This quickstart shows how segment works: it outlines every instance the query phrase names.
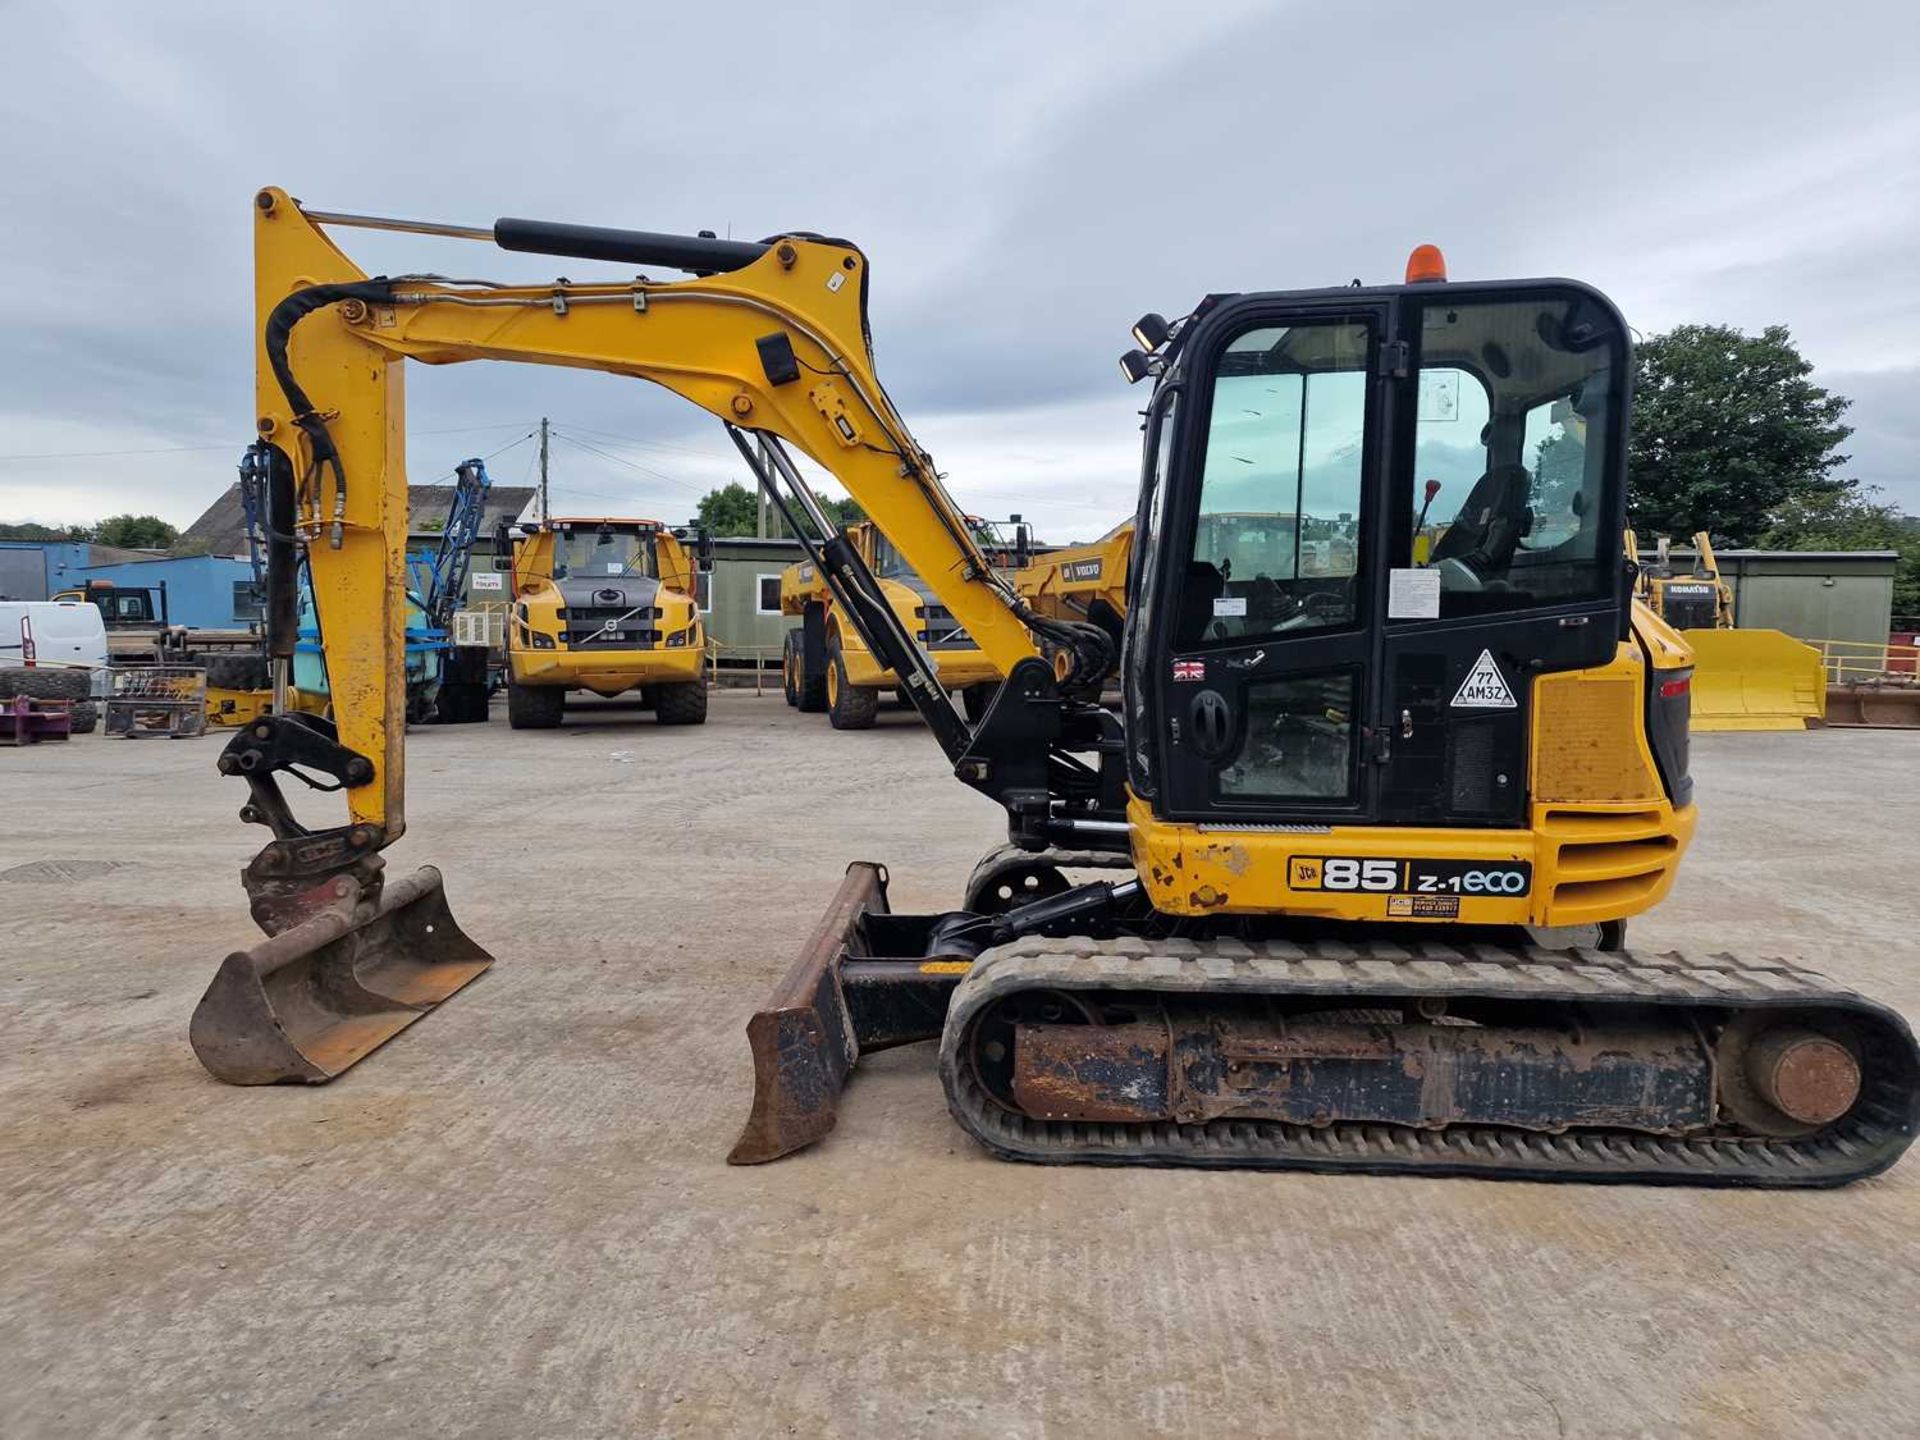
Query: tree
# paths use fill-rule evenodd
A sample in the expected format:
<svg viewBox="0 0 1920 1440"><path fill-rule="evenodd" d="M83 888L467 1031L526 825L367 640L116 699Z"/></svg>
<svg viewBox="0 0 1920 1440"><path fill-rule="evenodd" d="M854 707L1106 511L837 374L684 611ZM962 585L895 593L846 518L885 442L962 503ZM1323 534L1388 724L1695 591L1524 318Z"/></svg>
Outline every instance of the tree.
<svg viewBox="0 0 1920 1440"><path fill-rule="evenodd" d="M163 548L171 545L178 537L177 529L157 516L122 514L109 517L98 524L92 537L95 543L122 548Z"/></svg>
<svg viewBox="0 0 1920 1440"><path fill-rule="evenodd" d="M1877 500L1879 488L1850 482L1840 494L1818 500L1791 502L1774 525L1760 539L1765 548L1789 550L1894 550L1902 555L1895 576L1892 610L1896 616L1920 615L1920 520Z"/></svg>
<svg viewBox="0 0 1920 1440"><path fill-rule="evenodd" d="M1849 484L1832 473L1849 458L1836 450L1853 431L1841 419L1850 402L1811 382L1811 365L1796 351L1786 326L1770 326L1754 337L1726 325L1682 325L1639 346L1629 457L1629 505L1633 523L1642 536L1686 536L1703 529L1733 545L1753 544L1797 505L1815 505L1843 494Z"/></svg>
<svg viewBox="0 0 1920 1440"><path fill-rule="evenodd" d="M715 537L754 536L758 534L758 499L755 491L738 482L730 482L727 486L709 491L698 503L697 517ZM839 498L823 495L818 497L823 511L835 526L842 527L860 522L866 518L858 504L850 498ZM769 515L770 534L778 535L786 533L785 521L775 508Z"/></svg>
<svg viewBox="0 0 1920 1440"><path fill-rule="evenodd" d="M863 522L867 517L858 503L850 497L837 498L829 496L821 496L820 501L823 511L834 524L843 528Z"/></svg>
<svg viewBox="0 0 1920 1440"><path fill-rule="evenodd" d="M710 491L698 502L697 519L716 537L755 536L758 532L758 511L756 493L735 480L720 488Z"/></svg>
<svg viewBox="0 0 1920 1440"><path fill-rule="evenodd" d="M37 542L82 542L94 539L94 527L86 525L47 526L34 522L0 523L0 539Z"/></svg>

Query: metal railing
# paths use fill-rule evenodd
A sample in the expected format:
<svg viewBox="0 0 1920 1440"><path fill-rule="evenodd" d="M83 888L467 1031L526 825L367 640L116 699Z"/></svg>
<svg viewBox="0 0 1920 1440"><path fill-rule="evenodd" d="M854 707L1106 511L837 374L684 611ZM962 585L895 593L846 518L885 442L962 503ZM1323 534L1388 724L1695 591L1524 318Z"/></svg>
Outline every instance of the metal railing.
<svg viewBox="0 0 1920 1440"><path fill-rule="evenodd" d="M1913 685L1920 677L1920 647L1910 644L1837 640L1807 640L1819 651L1830 685L1851 683Z"/></svg>
<svg viewBox="0 0 1920 1440"><path fill-rule="evenodd" d="M715 637L709 632L705 645L707 655L710 684L717 684L721 671L720 661L725 658L737 661L750 660L754 694L765 695L767 675L779 676L784 662L784 646L733 645ZM746 666L736 664L728 673L739 674Z"/></svg>

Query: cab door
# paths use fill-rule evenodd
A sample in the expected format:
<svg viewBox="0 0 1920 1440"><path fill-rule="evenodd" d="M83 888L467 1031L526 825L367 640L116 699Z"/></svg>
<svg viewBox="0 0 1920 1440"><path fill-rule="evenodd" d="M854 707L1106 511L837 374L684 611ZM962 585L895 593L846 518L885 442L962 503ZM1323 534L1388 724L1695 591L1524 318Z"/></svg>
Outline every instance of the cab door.
<svg viewBox="0 0 1920 1440"><path fill-rule="evenodd" d="M1622 637L1629 580L1619 546L1624 523L1623 419L1628 368L1625 327L1609 303L1585 287L1558 282L1480 287L1433 286L1403 301L1401 320L1409 354L1384 505L1388 559L1381 669L1379 820L1392 825L1503 826L1526 823L1533 682L1542 673L1606 664ZM1596 734L1589 743L1622 743Z"/></svg>
<svg viewBox="0 0 1920 1440"><path fill-rule="evenodd" d="M1189 372L1170 474L1159 556L1167 608L1158 619L1153 675L1164 775L1159 810L1168 817L1244 823L1365 820L1376 811L1378 783L1370 756L1381 699L1376 682L1378 620L1376 520L1392 379L1380 362L1390 314L1386 301L1332 294L1232 302L1208 316L1187 345L1181 367Z"/></svg>

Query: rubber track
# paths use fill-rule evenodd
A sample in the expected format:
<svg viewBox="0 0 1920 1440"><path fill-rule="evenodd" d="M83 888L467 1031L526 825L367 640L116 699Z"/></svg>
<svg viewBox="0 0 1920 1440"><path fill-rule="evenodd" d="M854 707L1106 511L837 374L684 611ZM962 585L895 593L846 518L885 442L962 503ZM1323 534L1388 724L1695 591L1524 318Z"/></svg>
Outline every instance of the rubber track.
<svg viewBox="0 0 1920 1440"><path fill-rule="evenodd" d="M1920 1127L1920 1052L1899 1014L1784 960L1743 961L1725 954L1695 961L1673 954L1468 946L1117 939L1027 939L982 953L953 996L941 1044L940 1067L951 1113L981 1144L1001 1157L1044 1163L1140 1164L1432 1174L1564 1181L1828 1188L1878 1173L1896 1162ZM1629 1131L1578 1130L1555 1134L1463 1123L1438 1131L1355 1121L1314 1127L1254 1119L1128 1124L1039 1120L1009 1112L983 1089L962 1057L973 1024L995 1000L1028 989L1379 998L1466 996L1601 1006L1620 1003L1735 1008L1815 1008L1842 1011L1863 1042L1861 1100L1840 1124L1802 1140L1664 1137Z"/></svg>

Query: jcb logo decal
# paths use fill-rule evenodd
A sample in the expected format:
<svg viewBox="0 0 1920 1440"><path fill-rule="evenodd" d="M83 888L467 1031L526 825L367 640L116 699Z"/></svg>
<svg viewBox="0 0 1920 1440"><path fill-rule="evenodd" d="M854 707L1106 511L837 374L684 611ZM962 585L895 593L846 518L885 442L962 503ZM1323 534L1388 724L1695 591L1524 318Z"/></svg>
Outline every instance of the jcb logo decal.
<svg viewBox="0 0 1920 1440"><path fill-rule="evenodd" d="M1320 888L1322 881L1322 861L1316 858L1296 858L1291 862L1292 876L1290 883L1293 888Z"/></svg>

